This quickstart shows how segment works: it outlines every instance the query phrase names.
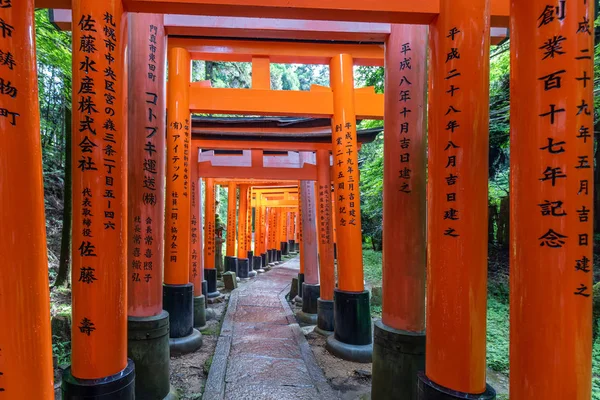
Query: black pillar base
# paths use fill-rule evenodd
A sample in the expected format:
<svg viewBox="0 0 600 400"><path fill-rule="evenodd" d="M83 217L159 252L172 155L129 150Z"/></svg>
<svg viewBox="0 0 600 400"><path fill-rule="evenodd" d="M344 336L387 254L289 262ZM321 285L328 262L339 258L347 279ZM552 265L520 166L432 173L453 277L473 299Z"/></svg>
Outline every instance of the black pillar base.
<svg viewBox="0 0 600 400"><path fill-rule="evenodd" d="M289 240L288 243L288 253L295 253L295 241L293 240Z"/></svg>
<svg viewBox="0 0 600 400"><path fill-rule="evenodd" d="M252 259L254 255L254 252L250 250L248 251L247 252L247 257L249 260L253 260Z"/></svg>
<svg viewBox="0 0 600 400"><path fill-rule="evenodd" d="M375 323L373 353L372 398L377 399L404 400L417 400L417 373L425 369L425 332L410 332L398 330L384 325L380 319Z"/></svg>
<svg viewBox="0 0 600 400"><path fill-rule="evenodd" d="M281 263L282 261L282 251L280 250L276 250L276 257L277 261Z"/></svg>
<svg viewBox="0 0 600 400"><path fill-rule="evenodd" d="M208 284L207 280L203 280L202 283L202 293L205 297L206 298L208 291ZM205 305L207 308L207 304L205 301Z"/></svg>
<svg viewBox="0 0 600 400"><path fill-rule="evenodd" d="M317 302L317 327L314 331L324 336L331 336L334 332L334 300L322 300L320 297Z"/></svg>
<svg viewBox="0 0 600 400"><path fill-rule="evenodd" d="M260 257L261 257L261 268L258 270L256 271L260 272L264 272L264 267L268 264L267 253L262 253Z"/></svg>
<svg viewBox="0 0 600 400"><path fill-rule="evenodd" d="M135 386L135 396L139 399L166 399L170 394L169 367L170 360L169 339L169 313L163 310L159 315L150 317L128 317L128 357L134 362L136 371Z"/></svg>
<svg viewBox="0 0 600 400"><path fill-rule="evenodd" d="M251 261L251 277L255 277L262 268L262 257L260 256L254 256L250 259Z"/></svg>
<svg viewBox="0 0 600 400"><path fill-rule="evenodd" d="M274 264L272 265L278 264L277 256L277 252L276 249L271 249L269 250L270 254L270 263L268 264Z"/></svg>
<svg viewBox="0 0 600 400"><path fill-rule="evenodd" d="M221 294L217 289L217 269L205 269L205 277L207 281L207 292L206 297L209 299L215 298L220 296Z"/></svg>
<svg viewBox="0 0 600 400"><path fill-rule="evenodd" d="M288 246L287 248L288 243L286 242L280 242L280 249L282 256L288 255Z"/></svg>
<svg viewBox="0 0 600 400"><path fill-rule="evenodd" d="M327 337L326 349L331 353L340 358L350 361L365 363L371 363L373 350L372 341L371 316L370 314L369 291L357 292L346 292L338 289L334 289L334 322L335 326L334 335Z"/></svg>
<svg viewBox="0 0 600 400"><path fill-rule="evenodd" d="M245 258L238 258L237 263L238 261L238 274L237 276L241 279L247 280L249 277L249 259Z"/></svg>
<svg viewBox="0 0 600 400"><path fill-rule="evenodd" d="M78 400L82 399L89 400L135 400L135 371L134 362L129 359L124 370L114 375L108 377L96 379L78 379L71 374L71 366L65 370L62 380L62 400Z"/></svg>
<svg viewBox="0 0 600 400"><path fill-rule="evenodd" d="M238 258L234 256L225 256L224 261L224 273L227 272L231 271L236 273L237 276L238 270L237 272L238 264Z"/></svg>
<svg viewBox="0 0 600 400"><path fill-rule="evenodd" d="M207 323L206 314L206 299L204 295L194 297L193 301L194 317L194 327L201 330L205 328Z"/></svg>
<svg viewBox="0 0 600 400"><path fill-rule="evenodd" d="M458 392L444 387L437 384L432 381L422 371L418 373L417 392L416 400L450 400L454 399L471 400L492 400L496 399L496 392L490 385L486 385L486 389L485 392L478 394L473 394Z"/></svg>
<svg viewBox="0 0 600 400"><path fill-rule="evenodd" d="M169 345L171 355L184 354L195 351L202 346L202 337L198 330L193 329L194 323L193 284L189 283L184 285L163 285L163 308L169 313L170 319Z"/></svg>
<svg viewBox="0 0 600 400"><path fill-rule="evenodd" d="M320 284L311 284L303 283L302 287L303 299L302 307L302 311L297 314L297 318L302 322L313 325L317 325L318 300L320 293Z"/></svg>
<svg viewBox="0 0 600 400"><path fill-rule="evenodd" d="M302 298L303 292L302 293L304 281L304 275L303 273L299 273L298 276L298 295L293 299L295 303L296 303L301 305L303 300Z"/></svg>

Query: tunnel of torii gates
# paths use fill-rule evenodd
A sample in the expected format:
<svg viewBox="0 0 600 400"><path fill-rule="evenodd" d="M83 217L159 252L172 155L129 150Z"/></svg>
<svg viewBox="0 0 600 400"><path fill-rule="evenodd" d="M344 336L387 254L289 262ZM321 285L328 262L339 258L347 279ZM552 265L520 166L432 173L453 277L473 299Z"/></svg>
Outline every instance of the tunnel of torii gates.
<svg viewBox="0 0 600 400"><path fill-rule="evenodd" d="M489 50L492 28L508 28L511 44L511 168L510 399L589 399L591 394L593 27L594 13L592 1L446 0L399 1L317 0L278 3L267 0L0 0L0 197L0 253L4 257L0 277L0 399L52 399L53 378L33 8L65 9L73 28L73 123L72 364L63 381L63 398L134 398L134 385L158 398L169 397L167 335L178 352L197 347L202 336L193 328L195 312L207 296L214 296L214 182L240 189L242 208L252 204L262 220L253 255L278 248L290 202L282 188L296 188L298 208L292 207L304 264L304 294L320 285L319 316L333 312L333 331L326 344L334 354L360 361L373 359L373 398L495 398L494 390L486 384L487 163L488 159ZM371 332L368 295L363 284L356 119L382 118L385 113L384 177L383 316ZM313 144L288 132L286 140L204 140L190 136L191 113L331 118L330 143ZM190 82L191 59L253 62L252 89L216 89L203 82ZM329 64L332 87L315 87L306 92L269 90L270 62ZM386 65L385 98L369 88L354 89L353 65ZM196 164L197 149L249 151L250 166L213 167L217 152ZM228 249L229 257L248 258L247 219L239 218L237 250ZM287 162L299 164L294 168L267 166L268 151L289 151ZM318 233L319 266L304 252L309 234ZM321 243L336 228L337 284L333 277L331 240ZM200 179L206 179L204 227L200 229ZM303 229L316 210L326 229ZM268 194L269 187L282 191L283 199Z"/></svg>

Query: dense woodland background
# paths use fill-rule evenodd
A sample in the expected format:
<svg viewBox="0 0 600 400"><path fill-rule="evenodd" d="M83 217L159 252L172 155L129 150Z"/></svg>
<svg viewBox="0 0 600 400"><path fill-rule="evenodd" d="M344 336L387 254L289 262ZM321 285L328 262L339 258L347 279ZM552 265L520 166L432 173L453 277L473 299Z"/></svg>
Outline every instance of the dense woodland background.
<svg viewBox="0 0 600 400"><path fill-rule="evenodd" d="M71 91L71 37L69 32L59 32L50 24L45 10L37 10L36 15L36 28L43 156L50 281L57 286L68 286L70 211L69 197L70 176L64 172L70 170L69 158ZM509 137L510 41L491 49L490 93L489 204L489 239L490 247L489 268L490 276L488 310L488 365L490 374L508 375L508 251L509 157ZM361 207L365 245L365 269L367 280L374 285L381 281L383 154L384 133L372 143L363 146L359 156L361 175ZM309 90L311 84L329 85L329 71L327 66L273 64L271 68L271 88L279 90ZM251 65L247 63L213 62L193 62L192 80L210 80L214 87L250 88L251 80ZM384 68L356 67L355 72L356 86L375 86L378 92L384 92ZM595 133L597 142L600 132L599 97L600 85L600 46L596 45L594 92L595 96ZM595 146L596 183L595 192L595 226L600 228L600 146ZM600 400L600 341L594 347L594 399ZM381 126L382 121L362 121L362 127ZM217 208L221 221L226 221L227 206ZM219 190L220 204L226 204L227 190ZM600 28L595 29L596 44L600 36ZM600 297L595 287L595 296L600 305ZM596 313L600 314L600 307L596 307ZM378 311L376 304L373 312Z"/></svg>

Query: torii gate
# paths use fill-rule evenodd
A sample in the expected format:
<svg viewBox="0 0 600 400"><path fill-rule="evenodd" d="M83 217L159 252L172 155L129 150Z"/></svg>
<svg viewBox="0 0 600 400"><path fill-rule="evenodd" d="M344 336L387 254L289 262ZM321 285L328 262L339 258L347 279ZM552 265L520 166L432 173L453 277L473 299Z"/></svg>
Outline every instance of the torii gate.
<svg viewBox="0 0 600 400"><path fill-rule="evenodd" d="M430 24L429 169L428 221L424 219L425 184L424 137L426 28L422 26L393 26L387 39L386 64L399 67L387 69L386 129L395 138L386 149L386 160L403 163L401 178L392 163L386 163L385 186L399 188L385 193L384 221L402 221L387 238L398 237L394 247L385 244L383 320L376 328L373 394L394 388L391 384L407 379L400 393L412 393L412 375L394 371L395 358L409 362L424 350L425 231L428 237L427 366L419 378L418 399L494 396L485 383L486 173L489 24L507 23L510 10L512 21L511 95L514 112L511 119L512 220L511 281L511 398L590 398L591 389L591 325L592 193L592 98L593 2L578 0L549 7L543 1L429 0L414 2L317 1L277 4L267 0L217 2L213 0L43 0L15 2L3 1L0 15L5 24L0 44L3 50L2 78L19 91L0 96L0 143L3 165L0 182L11 190L2 190L0 253L7 256L5 266L0 269L0 293L21 294L1 297L0 316L10 322L0 333L0 395L46 399L52 396L52 375L38 117L33 32L33 7L73 8L74 43L81 44L84 36L96 40L96 47L75 47L73 82L84 87L74 100L82 109L73 113L75 124L86 128L76 135L74 186L73 307L74 324L72 377L66 398L102 388L100 381L132 399L134 371L126 352L126 253L121 239L128 233L125 218L126 130L124 62L125 11L186 13L210 15ZM334 56L331 62L334 94L351 75L351 55ZM334 96L333 116L355 96L347 89L342 96ZM409 354L385 349L407 342L418 348ZM164 98L137 94L138 100L157 106ZM90 79L105 83L103 92L89 90ZM340 244L351 241L346 232L337 231ZM327 94L299 96L327 101ZM30 370L39 372L35 383L27 378ZM356 290L354 273L350 282L340 281ZM94 129L98 143L87 144ZM85 235L89 219L94 238ZM333 117L344 127L349 119ZM84 207L94 214L84 219ZM304 102L304 113L314 108ZM92 105L104 107L95 114ZM397 248L401 257L389 254Z"/></svg>

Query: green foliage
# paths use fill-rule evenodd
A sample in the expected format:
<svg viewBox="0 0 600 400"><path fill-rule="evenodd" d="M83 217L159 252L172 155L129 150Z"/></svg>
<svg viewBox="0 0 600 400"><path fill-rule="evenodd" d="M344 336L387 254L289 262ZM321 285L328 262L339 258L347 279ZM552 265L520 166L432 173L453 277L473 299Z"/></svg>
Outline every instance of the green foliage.
<svg viewBox="0 0 600 400"><path fill-rule="evenodd" d="M381 284L382 278L382 253L378 251L374 251L368 248L363 248L363 266L365 279L368 283L373 284Z"/></svg>
<svg viewBox="0 0 600 400"><path fill-rule="evenodd" d="M488 287L487 334L487 364L489 368L495 371L508 374L509 366L509 310L508 287L507 283L490 283Z"/></svg>
<svg viewBox="0 0 600 400"><path fill-rule="evenodd" d="M69 340L65 341L59 341L53 340L52 349L53 355L57 357L57 365L67 365L71 363L71 343ZM58 339L55 335L54 339Z"/></svg>

